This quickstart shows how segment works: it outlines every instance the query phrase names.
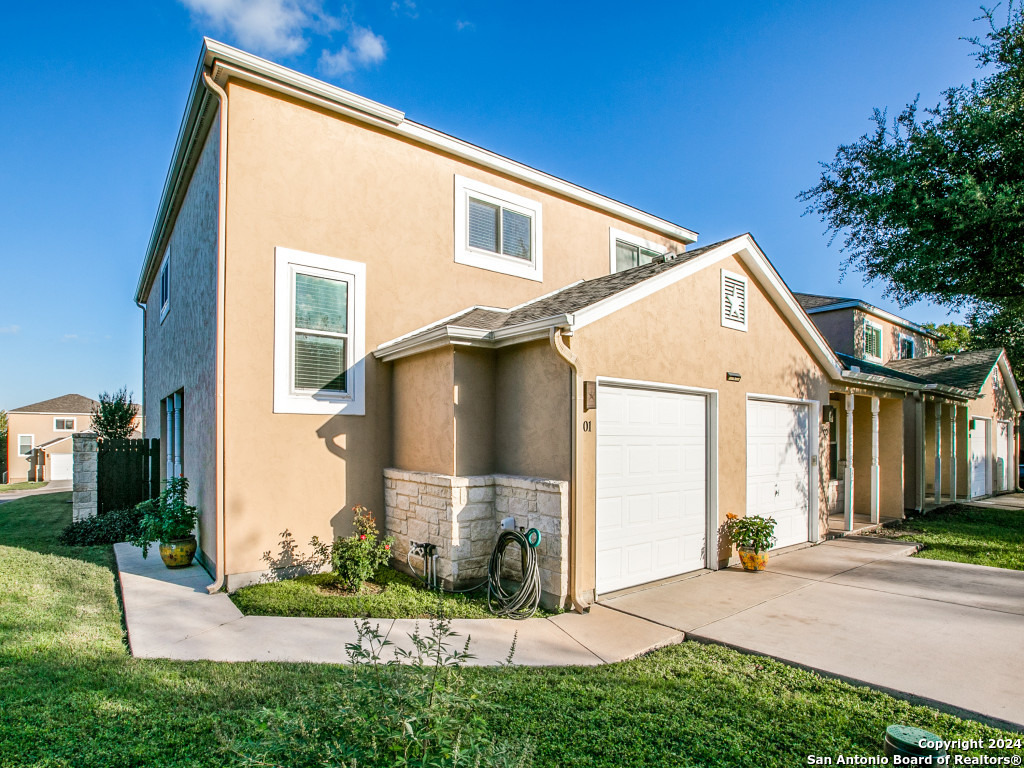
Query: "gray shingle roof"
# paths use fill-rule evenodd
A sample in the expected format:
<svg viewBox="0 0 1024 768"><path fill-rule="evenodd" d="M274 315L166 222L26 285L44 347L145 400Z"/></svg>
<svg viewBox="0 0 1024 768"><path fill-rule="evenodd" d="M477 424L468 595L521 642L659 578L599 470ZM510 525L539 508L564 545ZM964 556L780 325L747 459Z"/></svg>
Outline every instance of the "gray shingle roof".
<svg viewBox="0 0 1024 768"><path fill-rule="evenodd" d="M96 400L77 394L67 394L59 397L10 410L9 413L48 413L87 414L91 413L94 407L100 405Z"/></svg>
<svg viewBox="0 0 1024 768"><path fill-rule="evenodd" d="M828 306L835 304L850 302L859 300L843 297L836 297L802 293L794 293L793 295L804 309L815 309Z"/></svg>
<svg viewBox="0 0 1024 768"><path fill-rule="evenodd" d="M416 335L442 327L455 327L491 331L565 314L570 314L597 303L661 273L672 269L694 258L735 238L685 251L673 259L658 263L647 264L589 280L582 280L544 297L511 309L494 309L474 307L459 315L434 324L420 331Z"/></svg>
<svg viewBox="0 0 1024 768"><path fill-rule="evenodd" d="M854 367L858 367L863 373L884 376L917 384L926 384L931 383L929 380L889 367L874 363L842 353L836 352L836 355L847 371Z"/></svg>
<svg viewBox="0 0 1024 768"><path fill-rule="evenodd" d="M960 388L974 392L979 392L996 364L1003 350L998 348L957 353L949 356L941 355L892 361L888 364L890 368L934 382Z"/></svg>

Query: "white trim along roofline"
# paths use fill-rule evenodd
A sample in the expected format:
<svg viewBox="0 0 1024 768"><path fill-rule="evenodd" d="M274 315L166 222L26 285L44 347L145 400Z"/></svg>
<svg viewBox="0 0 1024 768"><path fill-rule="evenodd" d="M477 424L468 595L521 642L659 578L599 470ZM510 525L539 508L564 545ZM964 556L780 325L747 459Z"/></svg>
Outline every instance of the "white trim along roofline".
<svg viewBox="0 0 1024 768"><path fill-rule="evenodd" d="M805 309L808 314L813 314L846 309L859 309L896 325L934 339L941 339L945 337L924 327L861 300L851 299L828 305Z"/></svg>
<svg viewBox="0 0 1024 768"><path fill-rule="evenodd" d="M1010 392L1014 404L1015 410L1019 413L1024 412L1024 402L1008 359L1004 348L996 362L999 367L1001 372L1004 384L1008 383L1012 386L1006 387Z"/></svg>
<svg viewBox="0 0 1024 768"><path fill-rule="evenodd" d="M153 275L155 254L161 252L177 202L183 196L197 144L201 144L206 126L213 118L209 105L210 96L203 83L203 73L209 70L216 84L223 86L229 78L245 81L375 126L389 132L553 193L584 204L686 243L697 242L695 232L618 201L405 118L403 112L209 38L203 38L203 46L178 134L136 290L136 301L142 303Z"/></svg>

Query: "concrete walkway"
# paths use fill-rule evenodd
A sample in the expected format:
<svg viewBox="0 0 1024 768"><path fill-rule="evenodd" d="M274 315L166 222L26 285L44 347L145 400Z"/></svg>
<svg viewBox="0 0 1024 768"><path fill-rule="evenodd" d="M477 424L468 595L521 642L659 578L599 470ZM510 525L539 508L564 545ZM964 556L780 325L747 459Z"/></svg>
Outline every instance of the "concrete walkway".
<svg viewBox="0 0 1024 768"><path fill-rule="evenodd" d="M685 632L687 639L716 643L768 656L820 672L1024 731L1024 665L1020 664L1024 640L1024 572L908 557L917 547L896 541L854 535L772 557L765 573L749 573L732 568L610 599L602 605Z"/></svg>
<svg viewBox="0 0 1024 768"><path fill-rule="evenodd" d="M348 663L345 644L357 640L356 621L348 619L243 616L225 593L210 595L205 591L212 579L198 564L182 570L168 570L154 551L144 561L140 549L124 543L115 545L130 648L135 657L189 660ZM596 605L589 615L564 614L547 619L511 620L452 620L452 628L459 636L454 645L460 649L467 635L473 639L469 650L476 656L469 664L494 666L504 661L515 637L516 643L515 664L527 666L594 665L624 660L684 639L680 631ZM420 632L429 632L428 620L371 619L399 647L413 649L407 635L419 626Z"/></svg>
<svg viewBox="0 0 1024 768"><path fill-rule="evenodd" d="M11 501L30 496L42 495L72 491L72 480L58 480L49 482L44 488L16 491L4 491L0 492L0 503Z"/></svg>

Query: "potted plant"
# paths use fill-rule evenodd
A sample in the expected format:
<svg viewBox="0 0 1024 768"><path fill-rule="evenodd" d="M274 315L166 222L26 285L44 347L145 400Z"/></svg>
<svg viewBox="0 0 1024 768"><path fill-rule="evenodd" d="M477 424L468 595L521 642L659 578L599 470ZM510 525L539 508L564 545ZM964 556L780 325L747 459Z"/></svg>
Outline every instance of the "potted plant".
<svg viewBox="0 0 1024 768"><path fill-rule="evenodd" d="M741 518L732 513L727 513L727 520L722 527L722 531L737 548L741 562L746 571L763 571L768 559L768 550L776 543L774 532L776 522L773 518L750 515Z"/></svg>
<svg viewBox="0 0 1024 768"><path fill-rule="evenodd" d="M135 507L142 515L137 535L130 538L130 542L141 547L144 559L153 540L158 542L162 560L168 568L182 568L191 565L197 548L194 531L198 518L197 508L186 503L188 481L184 476L177 478L169 478L159 497L142 502Z"/></svg>

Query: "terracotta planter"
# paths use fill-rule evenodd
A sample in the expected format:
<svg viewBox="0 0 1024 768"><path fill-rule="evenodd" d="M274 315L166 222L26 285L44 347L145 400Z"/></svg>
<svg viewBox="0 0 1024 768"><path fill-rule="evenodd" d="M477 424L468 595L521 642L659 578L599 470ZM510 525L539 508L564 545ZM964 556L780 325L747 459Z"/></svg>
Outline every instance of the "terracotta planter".
<svg viewBox="0 0 1024 768"><path fill-rule="evenodd" d="M738 553L744 569L750 571L764 571L768 560L768 551L757 552L752 548L742 547L738 547Z"/></svg>
<svg viewBox="0 0 1024 768"><path fill-rule="evenodd" d="M161 558L168 568L182 568L187 567L191 564L197 549L197 543L195 535L173 540L165 543L161 542L159 546Z"/></svg>

